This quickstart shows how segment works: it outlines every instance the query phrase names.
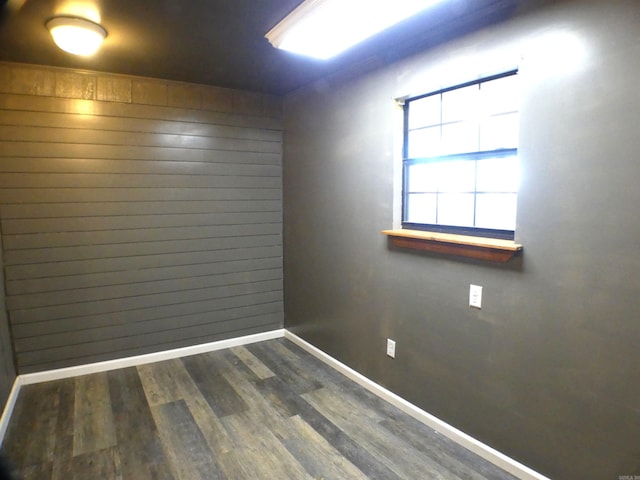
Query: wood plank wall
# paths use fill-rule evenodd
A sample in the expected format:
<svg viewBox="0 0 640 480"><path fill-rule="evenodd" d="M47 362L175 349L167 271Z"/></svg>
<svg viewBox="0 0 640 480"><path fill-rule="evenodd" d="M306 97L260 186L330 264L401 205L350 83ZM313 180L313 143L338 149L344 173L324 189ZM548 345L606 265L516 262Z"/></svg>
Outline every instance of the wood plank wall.
<svg viewBox="0 0 640 480"><path fill-rule="evenodd" d="M169 349L283 327L281 166L282 154L281 98L261 94L142 78L0 63L0 219L5 267L7 304L19 374Z"/></svg>
<svg viewBox="0 0 640 480"><path fill-rule="evenodd" d="M0 289L0 411L3 411L16 377L16 370L14 360L13 350L9 327L4 294L4 289ZM4 276L2 266L2 253L0 248L0 285L4 285Z"/></svg>

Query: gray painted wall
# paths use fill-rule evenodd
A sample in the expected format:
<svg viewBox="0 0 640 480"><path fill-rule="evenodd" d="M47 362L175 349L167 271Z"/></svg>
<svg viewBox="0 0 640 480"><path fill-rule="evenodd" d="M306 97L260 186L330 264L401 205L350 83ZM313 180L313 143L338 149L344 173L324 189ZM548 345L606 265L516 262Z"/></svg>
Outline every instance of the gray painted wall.
<svg viewBox="0 0 640 480"><path fill-rule="evenodd" d="M640 254L639 247L640 101L637 82L640 75L640 2L616 1L562 2L522 14L504 23L457 40L342 85L318 84L285 99L284 209L285 219L285 327L367 376L456 427L554 479L601 479L640 474L640 368ZM521 131L522 186L519 201L516 240L524 244L524 255L503 266L449 257L391 249L380 230L393 227L397 219L399 113L393 98L425 92L509 68L520 65L522 82ZM469 284L484 286L483 310L468 308ZM385 357L386 337L397 341L397 359Z"/></svg>
<svg viewBox="0 0 640 480"><path fill-rule="evenodd" d="M281 173L282 142L281 99L259 94L131 77L5 64L0 66L0 215L3 237L7 299L19 373L25 373L169 349L283 327Z"/></svg>

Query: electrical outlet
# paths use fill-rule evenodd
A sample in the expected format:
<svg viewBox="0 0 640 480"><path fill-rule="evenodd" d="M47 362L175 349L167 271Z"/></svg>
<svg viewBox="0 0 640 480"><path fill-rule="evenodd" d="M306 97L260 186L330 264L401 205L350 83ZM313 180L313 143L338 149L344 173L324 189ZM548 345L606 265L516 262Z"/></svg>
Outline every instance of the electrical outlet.
<svg viewBox="0 0 640 480"><path fill-rule="evenodd" d="M470 307L481 309L482 307L482 286L474 285L470 285L469 302Z"/></svg>
<svg viewBox="0 0 640 480"><path fill-rule="evenodd" d="M395 358L396 343L394 340L388 339L387 340L387 348L386 353L389 357L394 358Z"/></svg>

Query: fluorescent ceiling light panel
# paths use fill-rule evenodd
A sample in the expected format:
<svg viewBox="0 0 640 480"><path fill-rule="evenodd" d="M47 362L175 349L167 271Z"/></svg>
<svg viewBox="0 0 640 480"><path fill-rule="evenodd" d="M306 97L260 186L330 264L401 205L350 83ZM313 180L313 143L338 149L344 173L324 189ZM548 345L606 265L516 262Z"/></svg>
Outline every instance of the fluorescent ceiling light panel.
<svg viewBox="0 0 640 480"><path fill-rule="evenodd" d="M331 58L375 34L432 6L442 0L306 0L267 33L266 37L274 47L296 53L321 59Z"/></svg>

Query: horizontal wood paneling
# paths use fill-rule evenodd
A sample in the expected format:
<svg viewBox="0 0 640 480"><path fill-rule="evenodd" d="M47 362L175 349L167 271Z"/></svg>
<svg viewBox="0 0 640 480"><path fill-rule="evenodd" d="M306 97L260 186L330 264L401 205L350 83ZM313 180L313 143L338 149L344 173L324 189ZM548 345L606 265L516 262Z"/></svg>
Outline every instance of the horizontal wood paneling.
<svg viewBox="0 0 640 480"><path fill-rule="evenodd" d="M20 95L0 93L0 109L11 111L22 111L44 113L57 113L76 114L99 117L113 117L133 119L158 120L165 120L175 122L210 124L228 126L236 126L281 131L281 122L279 118L270 117L259 114L247 114L228 112L223 113L210 111L188 110L181 108L122 103L100 102L77 99L72 101L68 99L42 96Z"/></svg>
<svg viewBox="0 0 640 480"><path fill-rule="evenodd" d="M187 240L181 240L150 242L142 242L106 245L96 245L46 248L39 249L17 250L12 251L12 263L5 262L5 265L24 265L45 263L54 260L59 262L79 260L104 259L108 258L147 255L170 254L188 251L192 252L209 251L224 249L263 246L282 246L281 234L259 235L240 237L222 237Z"/></svg>
<svg viewBox="0 0 640 480"><path fill-rule="evenodd" d="M245 236L281 233L281 223L274 224L242 225L197 226L177 228L165 228L159 229L155 228L123 230L119 231L73 232L41 233L19 235L15 234L6 236L5 244L6 250L13 249L41 248L63 246L105 245L121 243L165 241L219 237Z"/></svg>
<svg viewBox="0 0 640 480"><path fill-rule="evenodd" d="M124 230L136 228L164 228L190 226L237 225L277 223L281 217L280 212L259 212L255 213L233 212L234 213L188 214L174 214L115 216L58 218L8 219L3 225L3 231L6 235L59 232L82 232L108 230Z"/></svg>
<svg viewBox="0 0 640 480"><path fill-rule="evenodd" d="M189 279L182 279L161 281L102 289L102 298L92 299L93 290L80 292L84 295L73 303L18 309L14 309L14 325L74 318L86 319L88 316L103 315L107 314L112 315L126 311L130 312L162 306L184 304L212 299L254 294L266 291L276 291L282 281L281 277L270 280L251 282L252 277L260 275L258 273L236 272L231 273L240 273L236 284L226 284L231 274L218 277L212 276ZM274 269L265 269L264 273L272 273L272 278L276 276ZM136 312L136 319L140 312Z"/></svg>
<svg viewBox="0 0 640 480"><path fill-rule="evenodd" d="M16 379L16 372L14 360L13 345L7 312L4 289L0 293L0 407L3 411ZM4 285L4 265L1 248L0 251L0 285Z"/></svg>
<svg viewBox="0 0 640 480"><path fill-rule="evenodd" d="M119 174L97 174L89 173L67 174L37 173L0 173L0 188L18 188L27 189L50 188L106 188L117 187L124 188L211 188L220 187L248 189L257 188L279 188L281 180L277 177L247 176L235 175L231 176L197 175L180 175L150 174L143 175Z"/></svg>
<svg viewBox="0 0 640 480"><path fill-rule="evenodd" d="M49 143L47 147L47 158L100 159L116 159L166 161L206 162L222 162L268 164L278 164L281 155L277 153L265 152L251 152L180 148L145 147L114 145L77 144L72 143ZM3 156L11 158L37 157L42 151L42 145L37 143L3 141Z"/></svg>
<svg viewBox="0 0 640 480"><path fill-rule="evenodd" d="M6 127L62 128L77 131L84 129L98 130L102 132L129 132L159 134L167 134L199 136L206 138L211 136L225 138L244 139L279 142L282 136L281 130L247 126L251 123L231 122L227 125L216 123L175 121L160 119L132 118L109 116L87 115L79 113L40 112L38 116L33 116L32 112L26 111L13 110L8 112L4 115Z"/></svg>
<svg viewBox="0 0 640 480"><path fill-rule="evenodd" d="M39 189L33 190L8 188L0 189L0 204L5 205L12 203L36 203L63 202L89 204L100 202L121 202L124 197L127 202L153 201L158 202L189 201L244 200L280 200L282 195L280 189L268 188L239 189L235 188L197 189L166 188L162 189L126 188L116 187L102 190L74 188Z"/></svg>
<svg viewBox="0 0 640 480"><path fill-rule="evenodd" d="M51 217L61 218L70 217L84 217L119 216L128 214L133 210L138 215L159 215L220 213L281 212L280 202L276 200L266 201L237 200L239 201L232 201L154 202L85 203L81 204L52 203L44 204L8 204L0 206L0 213L4 219L27 219L32 218L36 219Z"/></svg>
<svg viewBox="0 0 640 480"><path fill-rule="evenodd" d="M242 163L164 161L164 162L137 160L78 159L6 158L0 166L0 173L26 173L46 171L51 174L78 173L123 174L156 174L161 173L167 175L205 175L228 176L272 176L277 177L280 173L278 165Z"/></svg>
<svg viewBox="0 0 640 480"><path fill-rule="evenodd" d="M282 292L277 290L262 292L251 292L244 295L229 296L224 298L208 298L200 301L194 300L188 302L168 304L136 309L135 322L154 321L164 319L172 319L176 321L183 316L198 314L207 315L212 312L268 304L275 308L280 304L282 297ZM58 334L66 335L70 330L86 330L117 325L125 325L130 323L128 311L120 311L114 313L87 315L81 317L67 317L55 320L17 324L13 332L16 340L33 338L33 331L37 331L40 336ZM248 305L246 298L250 296L253 304Z"/></svg>
<svg viewBox="0 0 640 480"><path fill-rule="evenodd" d="M70 71L7 64L16 71L8 92L0 94L0 217L5 263L7 302L20 372L34 371L188 345L282 326L282 226L281 183L282 130L275 98L257 94L105 74L90 74L92 89L81 88L87 78Z"/></svg>
<svg viewBox="0 0 640 480"><path fill-rule="evenodd" d="M249 317L225 319L220 321L210 320L205 324L188 327L177 325L175 328L150 334L132 335L116 339L92 341L88 341L80 345L60 347L22 353L21 369L26 373L52 368L60 368L73 363L85 364L90 362L103 361L113 358L113 352L118 352L123 356L130 356L214 341L232 337L252 334L269 330L281 320L282 312L278 313Z"/></svg>
<svg viewBox="0 0 640 480"><path fill-rule="evenodd" d="M93 273L120 272L131 270L153 269L170 266L193 265L200 265L239 260L251 260L263 258L276 258L280 256L281 246L269 246L265 247L255 247L235 248L166 254L129 256L124 258L117 257L59 262L47 262L6 267L5 275L9 282L24 279L40 279L53 278L61 276L84 275Z"/></svg>
<svg viewBox="0 0 640 480"><path fill-rule="evenodd" d="M94 129L76 129L49 127L26 127L0 126L0 141L27 142L39 144L60 143L64 144L68 143L98 145L135 145L139 147L146 146L165 148L189 148L213 150L224 150L271 153L281 153L281 143L277 141L254 140L208 136L183 135L162 133L158 134L122 131L105 131Z"/></svg>
<svg viewBox="0 0 640 480"><path fill-rule="evenodd" d="M273 268L277 263L277 257L262 259L236 260L214 262L203 264L148 268L137 270L133 267L128 270L124 271L70 275L58 279L54 277L12 281L7 284L12 295L18 295L22 292L64 292L68 290L76 291L83 288L82 293L86 297L88 288L128 285L160 281L170 279L181 280L196 277L211 276L217 273L226 273L242 271L246 271L254 265L256 269L266 269ZM16 306L24 303L13 297L9 301L11 306ZM62 284L59 288L55 288L57 279Z"/></svg>
<svg viewBox="0 0 640 480"><path fill-rule="evenodd" d="M237 318L243 318L282 312L280 304L282 300L282 293L271 293L267 296L271 299L267 302L259 297L253 300L259 303L224 308L191 314L176 314L168 317L146 321L138 321L100 327L85 328L59 334L42 335L20 339L16 339L15 347L17 352L29 352L36 351L46 348L54 348L82 344L88 341L100 341L133 335L152 334L159 331L170 330L190 326L207 324L213 321L222 321ZM230 299L225 299L219 303L228 303Z"/></svg>

